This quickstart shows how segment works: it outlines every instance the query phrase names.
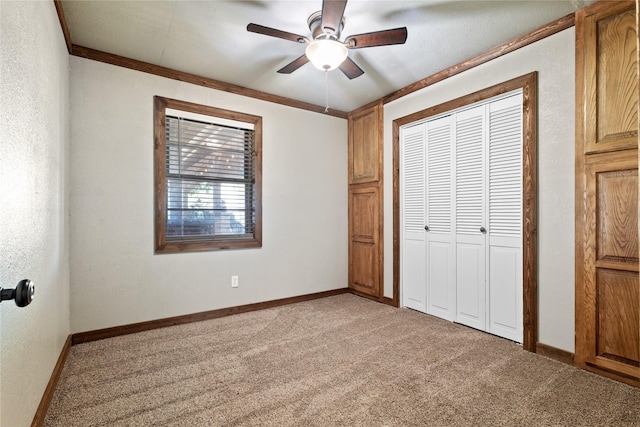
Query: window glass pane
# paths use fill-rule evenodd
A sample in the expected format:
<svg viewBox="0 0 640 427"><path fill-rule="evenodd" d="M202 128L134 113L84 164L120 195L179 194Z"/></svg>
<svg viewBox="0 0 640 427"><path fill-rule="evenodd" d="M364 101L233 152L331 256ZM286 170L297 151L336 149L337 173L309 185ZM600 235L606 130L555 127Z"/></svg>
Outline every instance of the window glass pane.
<svg viewBox="0 0 640 427"><path fill-rule="evenodd" d="M253 130L169 116L166 119L166 138L167 214L166 235L168 239L192 238L198 236L211 238L217 236L252 237L253 230L254 206L253 188L254 184L253 137Z"/></svg>

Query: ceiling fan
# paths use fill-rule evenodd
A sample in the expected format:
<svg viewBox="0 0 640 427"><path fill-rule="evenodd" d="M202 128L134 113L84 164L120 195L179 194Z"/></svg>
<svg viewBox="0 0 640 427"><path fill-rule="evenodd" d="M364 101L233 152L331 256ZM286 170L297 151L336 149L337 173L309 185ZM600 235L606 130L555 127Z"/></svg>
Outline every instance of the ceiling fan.
<svg viewBox="0 0 640 427"><path fill-rule="evenodd" d="M407 38L407 28L405 27L348 36L344 41L340 41L341 33L344 27L344 11L348 0L323 0L322 10L314 13L308 18L308 25L312 35L311 39L300 35L252 23L247 26L247 31L307 44L305 54L296 59L279 70L278 73L289 74L311 61L318 68L326 71L338 68L351 80L365 73L355 62L348 57L348 49L354 49L399 44L404 44Z"/></svg>

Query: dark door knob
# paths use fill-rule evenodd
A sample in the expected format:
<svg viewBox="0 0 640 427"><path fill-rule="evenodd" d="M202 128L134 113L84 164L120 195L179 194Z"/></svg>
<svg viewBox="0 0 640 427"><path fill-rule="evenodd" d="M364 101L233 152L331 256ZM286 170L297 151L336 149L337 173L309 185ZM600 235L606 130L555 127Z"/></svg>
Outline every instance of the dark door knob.
<svg viewBox="0 0 640 427"><path fill-rule="evenodd" d="M28 305L32 302L34 296L35 290L34 285L32 281L28 279L24 279L19 282L15 289L4 289L0 288L0 302L6 300L15 300L15 304L19 307L24 307Z"/></svg>
<svg viewBox="0 0 640 427"><path fill-rule="evenodd" d="M424 229L426 230L424 231L429 231L429 226L427 225L425 225Z"/></svg>
<svg viewBox="0 0 640 427"><path fill-rule="evenodd" d="M480 232L484 234L488 231L483 227L480 227Z"/></svg>

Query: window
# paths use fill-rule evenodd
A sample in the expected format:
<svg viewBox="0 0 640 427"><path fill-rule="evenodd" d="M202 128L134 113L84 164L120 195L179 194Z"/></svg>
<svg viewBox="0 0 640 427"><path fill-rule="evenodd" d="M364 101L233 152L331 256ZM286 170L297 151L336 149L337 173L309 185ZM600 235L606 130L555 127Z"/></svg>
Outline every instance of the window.
<svg viewBox="0 0 640 427"><path fill-rule="evenodd" d="M238 248L261 247L261 117L156 96L154 102L155 234L156 253L196 251Z"/></svg>

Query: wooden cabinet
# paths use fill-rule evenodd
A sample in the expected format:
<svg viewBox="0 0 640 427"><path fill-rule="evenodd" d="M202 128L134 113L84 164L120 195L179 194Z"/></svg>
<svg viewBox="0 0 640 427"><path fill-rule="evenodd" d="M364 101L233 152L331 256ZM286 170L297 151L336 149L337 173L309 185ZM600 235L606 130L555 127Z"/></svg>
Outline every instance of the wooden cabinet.
<svg viewBox="0 0 640 427"><path fill-rule="evenodd" d="M382 114L382 105L377 104L372 107L357 110L349 115L349 185L354 184L378 182L380 178L382 163L382 137L381 133L382 123L381 112Z"/></svg>
<svg viewBox="0 0 640 427"><path fill-rule="evenodd" d="M380 274L381 257L379 253L380 243L380 208L381 202L377 185L365 185L351 189L349 196L349 227L350 231L349 248L350 257L349 268L349 282L351 287L358 291L379 298L381 285Z"/></svg>
<svg viewBox="0 0 640 427"><path fill-rule="evenodd" d="M580 367L635 385L640 385L640 292L638 248L638 86L636 51L635 4L630 1L598 2L576 13L576 85L577 130L576 135L576 338L575 361Z"/></svg>
<svg viewBox="0 0 640 427"><path fill-rule="evenodd" d="M349 287L357 293L378 300L383 300L382 277L382 158L382 106L380 103L353 111L349 116L349 257Z"/></svg>

